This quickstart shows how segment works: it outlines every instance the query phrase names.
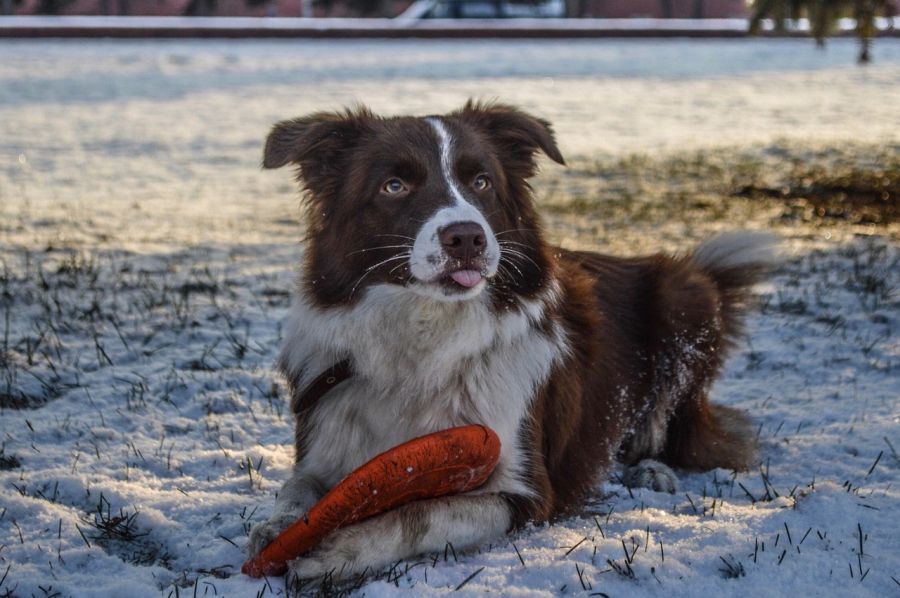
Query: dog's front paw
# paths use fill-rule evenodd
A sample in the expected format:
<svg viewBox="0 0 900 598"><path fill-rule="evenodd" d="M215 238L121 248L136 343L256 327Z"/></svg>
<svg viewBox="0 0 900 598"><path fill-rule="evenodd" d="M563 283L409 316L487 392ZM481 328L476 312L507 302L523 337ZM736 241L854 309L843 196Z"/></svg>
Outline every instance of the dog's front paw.
<svg viewBox="0 0 900 598"><path fill-rule="evenodd" d="M373 572L385 566L408 556L407 551L402 550L402 542L399 542L399 531L394 520L394 514L390 512L364 522L339 529L327 536L318 548L303 556L288 562L290 573L300 579L307 579L329 575L335 580L342 579L368 571Z"/></svg>
<svg viewBox="0 0 900 598"><path fill-rule="evenodd" d="M360 566L362 554L365 547L359 534L354 534L353 526L332 532L318 548L302 556L287 562L290 573L300 579L315 578L328 575L335 579L345 578L355 573L364 566Z"/></svg>
<svg viewBox="0 0 900 598"><path fill-rule="evenodd" d="M257 555L283 531L293 523L297 519L297 515L293 514L276 514L267 521L259 524L255 526L251 529L246 547L247 553L252 557Z"/></svg>
<svg viewBox="0 0 900 598"><path fill-rule="evenodd" d="M659 492L666 492L673 494L677 491L678 485L677 478L673 470L663 463L650 459L645 459L634 465L626 467L623 473L623 484L630 488L645 488Z"/></svg>

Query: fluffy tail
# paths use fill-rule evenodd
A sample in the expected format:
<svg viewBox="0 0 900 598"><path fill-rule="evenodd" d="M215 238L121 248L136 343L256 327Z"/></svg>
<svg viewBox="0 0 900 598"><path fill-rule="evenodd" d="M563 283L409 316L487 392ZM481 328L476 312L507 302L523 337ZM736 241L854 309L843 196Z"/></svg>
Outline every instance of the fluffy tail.
<svg viewBox="0 0 900 598"><path fill-rule="evenodd" d="M742 315L749 301L751 287L762 281L773 268L780 262L779 249L780 240L777 236L766 233L742 231L722 234L704 242L692 253L691 260L713 279L719 291L722 322L724 335L731 342L742 334Z"/></svg>

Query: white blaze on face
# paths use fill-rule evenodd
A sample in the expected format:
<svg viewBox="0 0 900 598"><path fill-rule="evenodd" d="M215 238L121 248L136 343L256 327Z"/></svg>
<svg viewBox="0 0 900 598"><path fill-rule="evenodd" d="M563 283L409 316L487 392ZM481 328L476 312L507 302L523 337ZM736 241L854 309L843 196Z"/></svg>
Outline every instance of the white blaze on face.
<svg viewBox="0 0 900 598"><path fill-rule="evenodd" d="M496 274L500 255L499 246L491 228L481 211L466 200L453 176L451 156L453 141L442 121L434 116L425 120L436 132L439 142L441 173L452 203L436 212L422 227L417 234L410 259L411 274L421 282L435 282L447 273L445 269L450 259L445 252L440 240L440 231L448 225L461 222L473 222L479 224L484 230L486 245L484 253L485 269L479 273L481 277L491 277ZM466 284L474 281L477 277L475 272L463 270L452 277L462 286L470 289L465 295L456 295L456 299L478 294L484 286L483 279L472 285Z"/></svg>

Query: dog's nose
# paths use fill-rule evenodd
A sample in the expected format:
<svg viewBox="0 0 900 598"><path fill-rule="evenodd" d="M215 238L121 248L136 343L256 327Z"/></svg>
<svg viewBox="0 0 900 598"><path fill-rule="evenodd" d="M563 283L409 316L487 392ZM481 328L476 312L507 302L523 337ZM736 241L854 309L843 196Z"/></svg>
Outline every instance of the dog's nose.
<svg viewBox="0 0 900 598"><path fill-rule="evenodd" d="M446 253L452 258L467 260L482 254L486 244L485 232L481 225L474 222L456 222L442 228L439 233L440 241Z"/></svg>

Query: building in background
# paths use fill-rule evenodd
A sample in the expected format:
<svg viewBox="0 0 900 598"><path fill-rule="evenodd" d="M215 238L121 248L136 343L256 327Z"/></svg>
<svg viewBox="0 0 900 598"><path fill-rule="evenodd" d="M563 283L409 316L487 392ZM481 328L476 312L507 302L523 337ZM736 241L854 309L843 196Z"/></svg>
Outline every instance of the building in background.
<svg viewBox="0 0 900 598"><path fill-rule="evenodd" d="M391 17L402 13L412 4L412 0L4 0L12 5L12 14L99 15L165 16L279 16L302 17Z"/></svg>
<svg viewBox="0 0 900 598"><path fill-rule="evenodd" d="M749 9L747 0L568 0L568 11L570 16L604 18L740 18L749 16Z"/></svg>
<svg viewBox="0 0 900 598"><path fill-rule="evenodd" d="M0 6L14 14L106 15L174 16L179 15L210 16L379 17L392 17L402 14L414 4L422 5L418 13L421 17L465 18L518 17L558 17L629 18L649 17L660 18L714 18L747 17L749 12L746 0L429 0L417 3L412 0L3 0Z"/></svg>

